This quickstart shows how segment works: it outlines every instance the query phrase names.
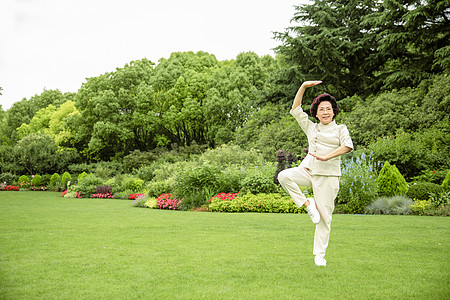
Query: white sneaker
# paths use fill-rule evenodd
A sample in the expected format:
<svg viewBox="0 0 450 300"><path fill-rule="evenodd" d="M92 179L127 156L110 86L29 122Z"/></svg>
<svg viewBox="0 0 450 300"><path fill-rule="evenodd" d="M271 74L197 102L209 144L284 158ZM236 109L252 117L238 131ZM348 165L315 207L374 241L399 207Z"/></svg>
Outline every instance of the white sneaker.
<svg viewBox="0 0 450 300"><path fill-rule="evenodd" d="M308 207L305 207L305 209L308 213L311 219L314 224L318 224L320 221L320 215L316 207L315 202L313 198L308 198L309 203L310 203Z"/></svg>
<svg viewBox="0 0 450 300"><path fill-rule="evenodd" d="M326 261L323 257L316 255L314 259L316 266L326 266Z"/></svg>

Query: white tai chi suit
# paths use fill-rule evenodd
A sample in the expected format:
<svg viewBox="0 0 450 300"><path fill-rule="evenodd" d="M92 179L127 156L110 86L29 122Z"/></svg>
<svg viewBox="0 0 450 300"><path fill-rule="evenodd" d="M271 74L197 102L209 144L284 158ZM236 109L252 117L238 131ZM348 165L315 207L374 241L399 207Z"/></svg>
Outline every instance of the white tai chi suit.
<svg viewBox="0 0 450 300"><path fill-rule="evenodd" d="M297 206L301 207L307 200L305 196L301 191L299 186L305 186L312 187L316 206L321 216L320 221L316 226L314 241L314 247L313 254L324 257L328 245L332 215L334 208L334 202L339 190L339 180L341 175L340 164L340 156L331 159L327 161L320 161L308 154L302 162L299 167L286 169L279 173L278 178L279 182L290 195ZM290 112L307 136L309 145L309 153L322 156L326 156L334 150L343 145L353 149L353 144L348 130L345 125L337 125L334 120L326 125L310 121L307 114L299 106Z"/></svg>

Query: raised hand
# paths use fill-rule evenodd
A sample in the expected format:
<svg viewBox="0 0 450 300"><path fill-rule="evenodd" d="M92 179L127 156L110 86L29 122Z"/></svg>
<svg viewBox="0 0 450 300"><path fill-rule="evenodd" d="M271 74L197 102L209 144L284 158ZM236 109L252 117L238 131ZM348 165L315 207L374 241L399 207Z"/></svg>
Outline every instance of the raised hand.
<svg viewBox="0 0 450 300"><path fill-rule="evenodd" d="M302 86L306 88L307 87L311 87L319 84L323 82L321 81L306 81L304 82L303 82Z"/></svg>

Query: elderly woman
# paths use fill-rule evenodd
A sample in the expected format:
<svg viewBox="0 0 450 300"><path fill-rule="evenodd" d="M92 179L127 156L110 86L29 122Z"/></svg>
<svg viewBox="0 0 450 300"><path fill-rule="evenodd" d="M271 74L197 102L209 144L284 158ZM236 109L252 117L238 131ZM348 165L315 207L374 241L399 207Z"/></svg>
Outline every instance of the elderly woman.
<svg viewBox="0 0 450 300"><path fill-rule="evenodd" d="M315 123L309 120L308 115L301 109L302 99L306 88L322 83L322 81L305 81L299 89L294 100L290 113L297 121L304 132L307 136L309 145L309 153L298 167L287 169L279 173L278 180L285 190L289 193L295 204L300 208L303 204L313 223L316 224L313 253L315 257L314 261L317 266L326 266L325 254L328 245L334 202L339 190L339 179L341 175L340 164L340 156L353 150L353 144L346 126L336 124L334 119L339 112L339 108L334 97L328 94L322 94L315 98L310 109L311 116L315 117L320 123ZM314 198L306 198L298 186L312 187Z"/></svg>

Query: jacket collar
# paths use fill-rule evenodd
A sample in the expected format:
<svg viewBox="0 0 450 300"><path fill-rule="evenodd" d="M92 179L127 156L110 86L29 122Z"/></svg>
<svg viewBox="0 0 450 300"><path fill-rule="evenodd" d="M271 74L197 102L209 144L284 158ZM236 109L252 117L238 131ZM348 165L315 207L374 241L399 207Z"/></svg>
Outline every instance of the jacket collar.
<svg viewBox="0 0 450 300"><path fill-rule="evenodd" d="M337 125L334 119L333 121L329 123L326 125L323 124L319 122L318 125L318 127L319 131L324 130L328 130L333 128Z"/></svg>

